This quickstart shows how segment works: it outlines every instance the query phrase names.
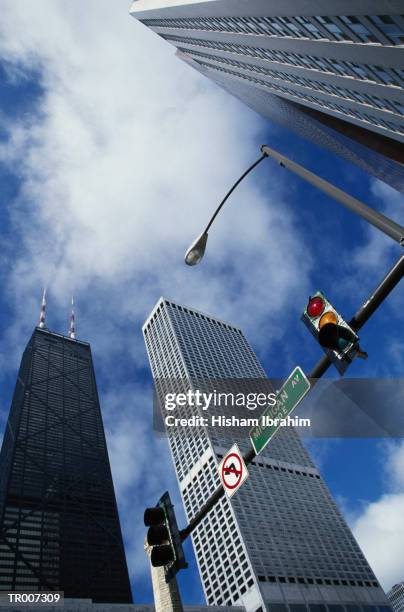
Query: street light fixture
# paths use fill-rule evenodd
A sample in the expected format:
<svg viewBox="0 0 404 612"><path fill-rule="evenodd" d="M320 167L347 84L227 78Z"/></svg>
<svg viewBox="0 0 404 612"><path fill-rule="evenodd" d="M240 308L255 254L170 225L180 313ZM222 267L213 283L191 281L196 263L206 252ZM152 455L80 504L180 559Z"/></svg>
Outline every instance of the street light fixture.
<svg viewBox="0 0 404 612"><path fill-rule="evenodd" d="M200 262L204 255L206 247L208 236L207 230L194 241L188 249L185 256L185 261L187 265L192 266L196 265Z"/></svg>
<svg viewBox="0 0 404 612"><path fill-rule="evenodd" d="M251 166L247 170L236 182L226 195L217 208L203 233L193 242L187 251L185 257L185 262L191 266L198 264L202 259L205 252L208 235L208 231L219 212L230 195L243 179L266 157L270 157L279 163L281 167L287 168L343 205L347 208L403 246L404 246L404 228L387 217L365 204L298 164L265 145L260 148L263 155Z"/></svg>

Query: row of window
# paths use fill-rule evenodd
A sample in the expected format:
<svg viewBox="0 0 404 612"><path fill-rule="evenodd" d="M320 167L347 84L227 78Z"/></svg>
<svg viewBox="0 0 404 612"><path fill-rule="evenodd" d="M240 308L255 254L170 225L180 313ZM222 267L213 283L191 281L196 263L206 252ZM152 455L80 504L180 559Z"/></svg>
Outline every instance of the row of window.
<svg viewBox="0 0 404 612"><path fill-rule="evenodd" d="M236 332L242 334L241 330L216 319L214 319L208 316L193 310L180 305L178 305L173 302L164 301L158 308L150 320L145 328L144 333L147 334L151 327L153 322L154 322L158 319L159 315L163 315L164 307L169 307L170 309L174 309L184 313L188 315L191 315L219 326Z"/></svg>
<svg viewBox="0 0 404 612"><path fill-rule="evenodd" d="M276 93L285 94L298 100L305 100L323 108L327 108L336 111L344 116L348 115L361 121L375 126L379 126L390 131L400 134L404 134L404 127L391 121L374 116L362 111L360 112L350 106L343 106L339 103L335 103L325 99L310 95L304 92L294 90L280 85L276 83L270 83L249 75L243 75L227 69L200 61L199 63L212 70L219 71L237 78L241 80L246 80L252 82Z"/></svg>
<svg viewBox="0 0 404 612"><path fill-rule="evenodd" d="M145 26L211 31L268 36L285 37L345 42L343 41L379 44L384 45L404 45L404 32L400 16L389 15L359 16L288 16L236 17L199 17L181 18L147 19L142 20Z"/></svg>
<svg viewBox="0 0 404 612"><path fill-rule="evenodd" d="M41 345L52 344L61 347L66 353L66 354L74 356L78 358L88 358L88 351L89 343L81 340L76 340L73 344L70 338L61 334L54 332L50 332L47 330L37 327L35 337L34 337L36 345Z"/></svg>
<svg viewBox="0 0 404 612"><path fill-rule="evenodd" d="M392 612L390 607L386 606L379 606L350 604L345 605L337 604L327 604L329 605L321 604L289 604L289 606L282 604L277 604L269 603L269 612L345 612ZM262 609L257 611L255 612L262 612Z"/></svg>
<svg viewBox="0 0 404 612"><path fill-rule="evenodd" d="M379 588L379 584L374 579L373 581L367 580L351 580L339 579L317 578L306 577L286 576L272 576L258 575L259 582L265 582L285 584L287 583L292 584L324 585L334 586L373 587Z"/></svg>
<svg viewBox="0 0 404 612"><path fill-rule="evenodd" d="M399 114L404 117L404 105L397 101L380 98L377 96L356 91L316 80L312 80L305 77L277 70L270 69L260 66L248 64L233 59L214 56L197 51L190 51L187 49L179 48L182 52L190 55L231 65L246 70L263 74L275 79L277 79L318 91L363 104L369 105L378 109Z"/></svg>
<svg viewBox="0 0 404 612"><path fill-rule="evenodd" d="M358 64L352 61L336 59L331 57L317 56L276 49L270 49L227 42L178 36L165 34L163 39L184 45L202 47L250 57L257 58L325 73L357 79L366 80L379 84L399 87L404 85L404 70L399 68L394 69L384 66Z"/></svg>
<svg viewBox="0 0 404 612"><path fill-rule="evenodd" d="M300 470L288 468L271 464L261 462L257 461L252 461L251 464L254 465L258 465L259 467L263 467L267 468L271 470L278 471L285 473L294 474L313 478L320 479L320 475L315 473L307 472ZM221 459L222 455L218 453L218 458Z"/></svg>

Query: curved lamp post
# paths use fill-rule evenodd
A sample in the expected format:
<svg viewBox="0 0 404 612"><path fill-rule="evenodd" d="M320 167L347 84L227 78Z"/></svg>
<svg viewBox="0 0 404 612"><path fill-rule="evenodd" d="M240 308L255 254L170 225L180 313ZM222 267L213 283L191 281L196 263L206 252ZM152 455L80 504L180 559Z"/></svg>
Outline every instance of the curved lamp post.
<svg viewBox="0 0 404 612"><path fill-rule="evenodd" d="M281 167L287 168L308 182L336 200L347 208L403 246L404 246L404 228L387 217L316 175L300 165L292 161L283 155L265 145L261 146L262 156L252 165L247 170L236 182L226 195L217 208L204 231L191 245L188 249L185 255L185 261L187 265L193 266L199 263L202 259L205 252L208 236L208 231L219 212L230 195L243 179L266 157L270 157L279 163Z"/></svg>
<svg viewBox="0 0 404 612"><path fill-rule="evenodd" d="M263 155L249 167L235 183L227 193L217 208L205 229L190 246L186 252L185 257L186 265L193 266L199 263L202 259L204 255L208 237L208 232L213 222L230 195L246 176L262 161L268 156L264 152Z"/></svg>

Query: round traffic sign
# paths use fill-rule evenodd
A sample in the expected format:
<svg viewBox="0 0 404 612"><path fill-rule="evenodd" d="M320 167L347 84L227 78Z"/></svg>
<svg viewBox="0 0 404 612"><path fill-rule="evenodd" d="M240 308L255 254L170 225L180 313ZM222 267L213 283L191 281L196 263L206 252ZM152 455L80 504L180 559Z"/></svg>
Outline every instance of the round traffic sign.
<svg viewBox="0 0 404 612"><path fill-rule="evenodd" d="M242 480L243 474L243 464L241 459L239 455L235 453L229 453L224 459L222 465L222 479L223 485L227 488L231 490L237 488Z"/></svg>

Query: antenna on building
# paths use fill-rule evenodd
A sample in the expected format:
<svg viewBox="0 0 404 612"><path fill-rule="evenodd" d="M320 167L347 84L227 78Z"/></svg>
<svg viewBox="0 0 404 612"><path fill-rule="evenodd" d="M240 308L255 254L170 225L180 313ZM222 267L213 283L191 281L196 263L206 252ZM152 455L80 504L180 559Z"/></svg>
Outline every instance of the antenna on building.
<svg viewBox="0 0 404 612"><path fill-rule="evenodd" d="M39 327L41 328L45 328L45 321L46 301L46 287L43 291L42 301L41 305L39 323Z"/></svg>
<svg viewBox="0 0 404 612"><path fill-rule="evenodd" d="M72 339L75 339L76 335L75 324L74 305L74 299L72 295L71 306L73 307L71 308L70 323L70 329L69 327L68 337Z"/></svg>

